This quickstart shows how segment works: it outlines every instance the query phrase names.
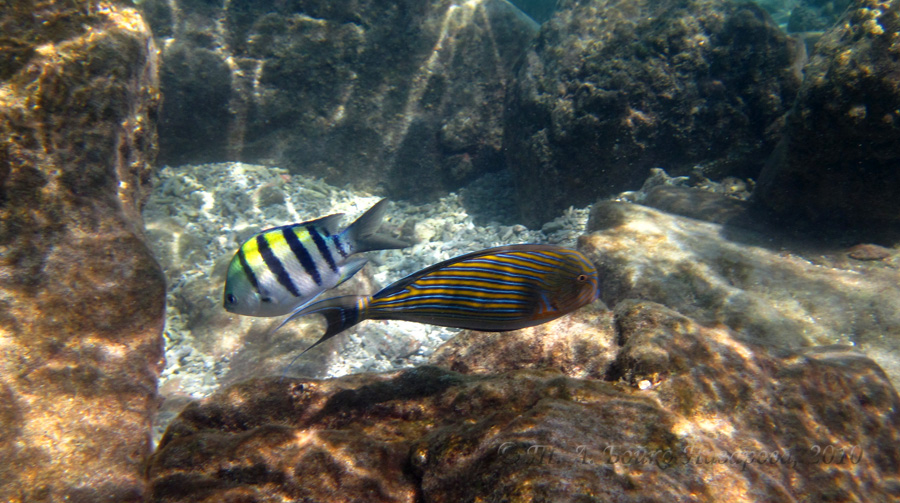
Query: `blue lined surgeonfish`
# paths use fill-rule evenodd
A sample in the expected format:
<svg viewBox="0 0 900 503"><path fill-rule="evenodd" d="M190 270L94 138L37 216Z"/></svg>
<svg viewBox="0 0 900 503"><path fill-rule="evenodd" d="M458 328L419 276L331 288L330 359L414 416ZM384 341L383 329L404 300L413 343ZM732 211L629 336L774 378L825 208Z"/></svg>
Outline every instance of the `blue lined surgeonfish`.
<svg viewBox="0 0 900 503"><path fill-rule="evenodd" d="M267 229L255 235L241 245L230 263L224 288L223 303L226 310L235 314L270 317L291 313L318 297L322 292L335 287L358 272L368 260L363 257L353 257L356 253L374 250L404 248L410 244L388 236L375 234L382 221L388 200L382 199L339 234L334 231L343 214L335 214L311 221Z"/></svg>
<svg viewBox="0 0 900 503"><path fill-rule="evenodd" d="M593 302L599 295L599 281L597 269L583 254L575 250L551 245L520 244L492 248L459 256L426 268L388 286L372 296L344 296L318 301L296 312L288 319L311 314L323 314L327 323L325 334L297 357L337 334L367 319L403 320L443 326L488 331L508 331L536 325L552 320Z"/></svg>

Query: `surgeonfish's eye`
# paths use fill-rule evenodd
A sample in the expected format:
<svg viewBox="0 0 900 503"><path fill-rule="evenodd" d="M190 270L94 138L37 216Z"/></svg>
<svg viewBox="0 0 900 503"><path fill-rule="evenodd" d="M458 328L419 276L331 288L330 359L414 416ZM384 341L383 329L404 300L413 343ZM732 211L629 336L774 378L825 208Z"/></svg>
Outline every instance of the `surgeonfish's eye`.
<svg viewBox="0 0 900 503"><path fill-rule="evenodd" d="M232 305L236 303L237 301L236 297L232 294L230 293L226 295L226 302L230 305Z"/></svg>

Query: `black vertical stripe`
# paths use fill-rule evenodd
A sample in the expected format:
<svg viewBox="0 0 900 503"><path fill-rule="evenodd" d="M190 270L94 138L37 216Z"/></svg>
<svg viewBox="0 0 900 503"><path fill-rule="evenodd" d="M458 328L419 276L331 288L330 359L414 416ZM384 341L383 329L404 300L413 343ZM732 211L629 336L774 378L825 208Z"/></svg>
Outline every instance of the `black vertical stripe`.
<svg viewBox="0 0 900 503"><path fill-rule="evenodd" d="M343 258L346 259L349 255L348 251L345 244L341 238L341 234L336 234L333 238L336 248Z"/></svg>
<svg viewBox="0 0 900 503"><path fill-rule="evenodd" d="M257 278L246 259L243 247L241 247L238 252L238 259L243 271L247 277L253 288L259 293L261 293L259 287L258 279Z"/></svg>
<svg viewBox="0 0 900 503"><path fill-rule="evenodd" d="M312 278L317 285L322 286L322 279L317 267L312 257L298 238L293 227L286 227L282 229L282 233L291 250L300 264L304 269Z"/></svg>
<svg viewBox="0 0 900 503"><path fill-rule="evenodd" d="M308 226L307 230L322 257L325 259L332 271L338 272L338 268L333 256L328 248L327 243L314 226Z"/></svg>
<svg viewBox="0 0 900 503"><path fill-rule="evenodd" d="M281 262L271 249L264 233L257 236L257 243L258 249L267 267L276 275L277 281L295 297L299 297L300 293Z"/></svg>

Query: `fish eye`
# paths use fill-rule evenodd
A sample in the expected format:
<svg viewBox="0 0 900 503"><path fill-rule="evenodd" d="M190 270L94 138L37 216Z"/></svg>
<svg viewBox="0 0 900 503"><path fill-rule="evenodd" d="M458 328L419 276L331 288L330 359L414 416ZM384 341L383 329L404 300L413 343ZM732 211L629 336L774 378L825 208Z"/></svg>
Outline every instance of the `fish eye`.
<svg viewBox="0 0 900 503"><path fill-rule="evenodd" d="M588 280L588 279L587 275L583 274L581 274L576 278L578 282L584 282Z"/></svg>
<svg viewBox="0 0 900 503"><path fill-rule="evenodd" d="M230 293L226 295L226 302L229 304L235 304L237 301L236 297L232 294Z"/></svg>
<svg viewBox="0 0 900 503"><path fill-rule="evenodd" d="M265 303L268 303L272 301L273 300L269 297L262 297L260 300Z"/></svg>

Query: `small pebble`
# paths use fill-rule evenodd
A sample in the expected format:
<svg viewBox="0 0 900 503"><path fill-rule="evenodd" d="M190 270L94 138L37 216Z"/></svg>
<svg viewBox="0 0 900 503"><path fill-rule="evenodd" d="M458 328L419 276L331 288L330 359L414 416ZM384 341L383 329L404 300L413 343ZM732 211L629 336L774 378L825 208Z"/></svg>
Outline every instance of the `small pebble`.
<svg viewBox="0 0 900 503"><path fill-rule="evenodd" d="M848 256L851 258L862 261L870 261L883 260L891 256L892 250L884 247L872 244L859 244L852 247L848 250Z"/></svg>

